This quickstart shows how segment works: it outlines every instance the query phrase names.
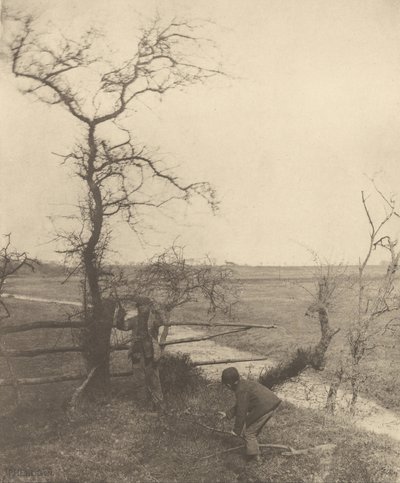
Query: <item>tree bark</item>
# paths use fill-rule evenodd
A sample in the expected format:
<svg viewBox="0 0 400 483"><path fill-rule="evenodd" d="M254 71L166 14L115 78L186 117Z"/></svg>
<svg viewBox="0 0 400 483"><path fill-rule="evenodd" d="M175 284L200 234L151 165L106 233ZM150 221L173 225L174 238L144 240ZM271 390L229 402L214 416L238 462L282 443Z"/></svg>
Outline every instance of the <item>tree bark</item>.
<svg viewBox="0 0 400 483"><path fill-rule="evenodd" d="M336 372L334 381L331 384L329 389L325 407L327 411L331 414L335 414L337 395L337 393L343 378L344 371L342 367L340 367L340 369Z"/></svg>
<svg viewBox="0 0 400 483"><path fill-rule="evenodd" d="M87 143L89 148L85 179L87 184L90 201L90 236L84 247L82 255L92 308L86 316L86 326L82 331L82 340L83 354L88 374L96 369L92 378L85 389L86 393L94 398L108 393L110 386L110 375L109 371L110 357L110 343L113 318L106 309L103 299L100 284L100 276L99 269L101 261L98 253L104 218L104 210L101 190L95 179L95 164L98 153L95 134L96 126L95 122L89 122L88 127Z"/></svg>
<svg viewBox="0 0 400 483"><path fill-rule="evenodd" d="M81 340L82 354L85 361L86 370L89 375L95 368L96 370L89 383L85 388L85 393L91 398L95 398L107 394L110 388L110 373L109 369L110 363L110 354L111 350L110 345L112 326L112 316L108 310L102 309L101 313L98 309L96 318L93 309L93 314L88 320L87 326L81 332ZM103 302L100 306L103 307Z"/></svg>
<svg viewBox="0 0 400 483"><path fill-rule="evenodd" d="M352 391L352 398L350 404L350 410L351 414L355 415L356 405L358 399L360 387L360 377L358 369L358 367L354 368L353 367L353 372L350 379L351 383Z"/></svg>

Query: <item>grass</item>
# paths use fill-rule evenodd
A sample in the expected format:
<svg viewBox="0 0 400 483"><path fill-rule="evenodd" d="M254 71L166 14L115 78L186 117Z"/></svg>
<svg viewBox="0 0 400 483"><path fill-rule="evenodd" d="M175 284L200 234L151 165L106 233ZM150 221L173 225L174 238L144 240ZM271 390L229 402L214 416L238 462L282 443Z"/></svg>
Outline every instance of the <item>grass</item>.
<svg viewBox="0 0 400 483"><path fill-rule="evenodd" d="M316 412L301 410L284 403L262 434L261 441L290 445L299 449L330 443L337 444L332 456L324 459L318 454L295 456L283 456L279 450L265 450L260 466L246 463L240 451L225 454L205 460L200 459L239 444L237 438L210 432L195 424L195 419L210 425L218 425L214 412L232 405L232 394L220 386L199 381L197 389L186 395L170 395L167 400L171 412L168 416L158 417L146 411L146 403L139 389L133 387L133 381L119 381L113 385L113 396L109 403L86 408L71 421L57 404L51 410L31 403L2 418L2 430L0 440L0 475L4 477L12 471L41 472L50 476L39 481L76 482L237 482L304 482L317 481L322 474L329 473L328 482L394 482L396 475L394 468L400 451L383 437L370 438L367 434L350 427L345 423ZM65 384L64 395L72 388Z"/></svg>
<svg viewBox="0 0 400 483"><path fill-rule="evenodd" d="M16 478L25 472L42 476L39 481L82 482L155 482L265 482L284 483L320 481L325 472L326 482L354 482L389 483L395 482L399 456L399 445L386 438L357 430L344 421L314 411L299 409L285 403L263 433L262 441L292 445L296 449L334 442L336 448L331 459L315 454L286 457L275 451L267 451L260 466L246 464L239 451L203 461L199 458L236 445L236 438L213 434L195 425L187 409L208 424L217 424L215 412L232 404L232 395L218 385L199 381L190 394L181 395L171 390L167 396L171 415L160 419L148 413L147 404L142 395L141 380L114 379L112 399L85 410L72 420L67 418L64 408L77 383L66 383L22 388L23 402L17 410L12 409L13 394L11 389L0 388L0 481L36 481ZM259 271L247 267L241 271L242 287L242 302L239 308L239 320L256 323L277 323L278 330L253 330L236 336L217 339L221 343L282 360L299 344L308 345L319 339L318 321L303 316L311 299L295 280L311 289L312 282L301 269L290 269L290 282L280 279L266 268ZM382 344L366 359L364 368L368 376L363 387L364 394L395 410L399 408L398 395L400 354L387 334L378 341ZM65 300L78 300L77 280L61 286L62 277L35 274L11 279L7 288L8 292ZM15 360L15 371L22 377L84 371L83 363L75 353ZM71 307L7 299L13 318L6 322L16 324L34 320L63 320L75 308ZM6 336L7 348L25 348L69 345L74 339L73 331L66 330L38 330ZM342 328L329 352L327 375L334 365L344 342L344 334L348 318L348 301L344 298L331 314L331 325ZM187 306L175 314L178 321L204 320L205 311L193 306ZM113 353L114 370L127 370L126 353ZM1 378L7 375L6 364L0 361Z"/></svg>
<svg viewBox="0 0 400 483"><path fill-rule="evenodd" d="M307 347L316 343L321 335L317 318L304 316L312 298L303 287L311 291L313 287L313 280L303 280L300 285L294 281L262 280L243 280L241 302L238 307L238 319L246 323L265 324L275 324L279 327L274 330L253 329L237 336L226 336L216 339L219 343L271 358L278 362L287 360L299 347ZM362 370L366 377L362 385L362 391L365 396L376 401L388 409L400 410L400 403L396 388L400 387L400 353L398 349L399 339L389 332L385 334L378 334L376 338L377 348L366 355L361 366ZM336 302L330 311L330 323L333 328L341 328L340 332L335 336L327 353L327 365L323 375L328 379L337 367L337 362L347 344L345 337L351 314L352 301L350 293L344 293ZM205 314L189 305L176 313L176 318L182 322L189 320L204 320Z"/></svg>

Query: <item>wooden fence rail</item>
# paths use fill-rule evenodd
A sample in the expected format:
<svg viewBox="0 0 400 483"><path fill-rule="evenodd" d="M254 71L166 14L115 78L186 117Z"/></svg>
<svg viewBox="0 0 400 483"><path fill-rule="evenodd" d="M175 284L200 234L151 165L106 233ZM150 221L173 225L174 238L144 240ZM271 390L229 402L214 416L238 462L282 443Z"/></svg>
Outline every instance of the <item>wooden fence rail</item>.
<svg viewBox="0 0 400 483"><path fill-rule="evenodd" d="M55 328L53 329L74 328L85 328L85 323L81 321L36 321L30 323L14 325L6 325L0 327L0 335L3 335L39 329L48 329ZM172 326L199 326L216 328L221 327L235 327L244 329L246 328L277 329L276 325L247 324L237 323L220 323L214 324L210 322L186 322L184 323L170 323L165 325Z"/></svg>
<svg viewBox="0 0 400 483"><path fill-rule="evenodd" d="M210 339L225 335L248 330L252 328L269 329L278 328L274 325L263 325L232 323L222 323L214 324L210 322L189 322L183 324L171 323L167 326L199 326L216 328L219 327L235 327L235 329L214 334L210 334L184 338L161 342L160 345L163 346L201 341ZM81 321L35 321L30 323L15 325L8 325L0 327L0 336L8 334L14 334L31 330L42 329L84 328L85 324ZM58 375L28 378L10 378L0 379L0 386L17 386L45 384L67 381L81 380L88 376L84 374L64 374ZM59 353L64 353L81 352L84 350L79 346L58 346L54 347L22 350L23 349L3 349L0 352L0 358L33 357L44 355ZM199 366L219 364L239 362L248 362L266 360L268 359L264 357L256 358L244 358L217 360L201 361L193 362L194 366ZM110 347L110 352L129 350L129 346L130 338ZM131 375L132 371L111 374L111 377L126 377Z"/></svg>
<svg viewBox="0 0 400 483"><path fill-rule="evenodd" d="M0 386L31 385L37 385L68 381L80 380L86 378L88 374L66 374L62 375L47 376L32 378L24 378L14 379L10 378L6 379L0 379ZM194 366L199 366L230 363L241 362L249 362L266 360L269 358L263 357L247 359L249 358L230 359L207 361L193 361ZM128 377L132 375L133 371L124 371L126 372L121 372L110 374L111 377Z"/></svg>
<svg viewBox="0 0 400 483"><path fill-rule="evenodd" d="M56 329L71 328L82 328L86 326L82 321L66 321L62 322L58 321L35 321L30 323L14 325L6 325L0 327L0 335L23 332L38 329L47 329L52 328Z"/></svg>

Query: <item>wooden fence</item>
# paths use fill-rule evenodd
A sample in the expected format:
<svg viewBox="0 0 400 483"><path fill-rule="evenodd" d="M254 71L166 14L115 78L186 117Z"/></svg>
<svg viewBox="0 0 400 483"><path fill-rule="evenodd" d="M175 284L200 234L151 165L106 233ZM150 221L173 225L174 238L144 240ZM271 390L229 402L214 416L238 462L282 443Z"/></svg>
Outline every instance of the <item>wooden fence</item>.
<svg viewBox="0 0 400 483"><path fill-rule="evenodd" d="M212 334L202 335L160 342L160 346L165 347L165 346L202 341L225 335L246 331L253 328L268 329L276 328L276 325L263 325L232 323L215 324L208 322L189 322L182 324L169 323L169 327L175 325L211 327L213 328L234 327L233 330ZM7 335L36 330L41 329L77 329L86 327L82 321L49 321L36 321L28 323L16 325L7 325L0 327L0 337ZM10 378L0 378L0 386L18 386L44 384L54 383L66 381L81 380L87 378L87 374L79 374L77 373L25 378L17 378L10 369ZM0 344L0 357L5 358L8 360L14 358L31 358L39 356L45 356L57 353L80 353L84 350L79 346L62 346L47 348L38 348L25 350L15 349L8 349ZM240 358L234 359L195 361L194 365L199 366L228 363L257 361L268 359L265 357L259 357L255 358ZM129 346L130 338L120 343L111 345L110 351L124 351L129 350ZM111 374L111 377L124 377L132 375L132 371Z"/></svg>

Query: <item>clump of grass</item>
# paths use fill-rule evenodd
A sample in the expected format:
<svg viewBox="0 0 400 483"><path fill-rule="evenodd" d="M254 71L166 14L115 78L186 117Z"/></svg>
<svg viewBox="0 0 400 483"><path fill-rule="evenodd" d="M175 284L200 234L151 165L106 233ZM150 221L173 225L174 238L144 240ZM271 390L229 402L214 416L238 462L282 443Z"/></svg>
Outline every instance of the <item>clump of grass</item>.
<svg viewBox="0 0 400 483"><path fill-rule="evenodd" d="M280 385L292 378L297 376L306 369L310 362L310 351L300 348L286 361L284 361L273 367L263 372L262 373L259 378L259 382L270 389Z"/></svg>
<svg viewBox="0 0 400 483"><path fill-rule="evenodd" d="M200 369L196 367L188 354L180 353L175 354L164 354L160 362L160 380L164 394L180 394L197 389L202 381L202 373Z"/></svg>

